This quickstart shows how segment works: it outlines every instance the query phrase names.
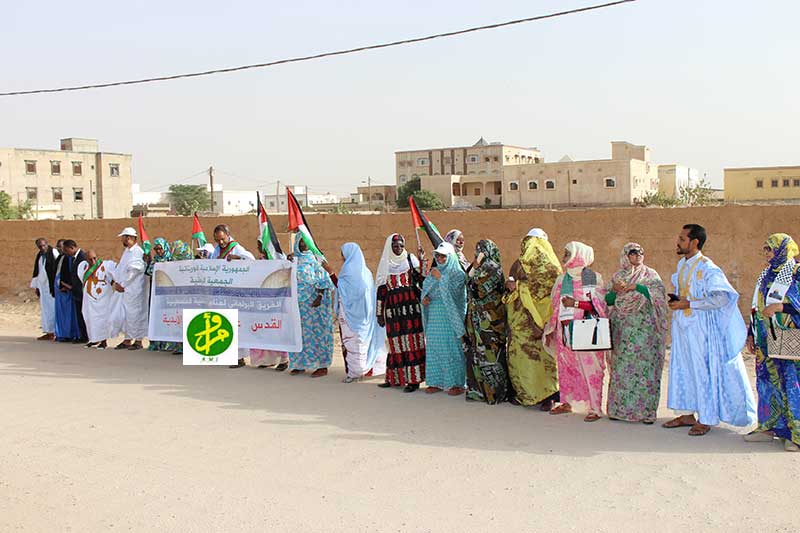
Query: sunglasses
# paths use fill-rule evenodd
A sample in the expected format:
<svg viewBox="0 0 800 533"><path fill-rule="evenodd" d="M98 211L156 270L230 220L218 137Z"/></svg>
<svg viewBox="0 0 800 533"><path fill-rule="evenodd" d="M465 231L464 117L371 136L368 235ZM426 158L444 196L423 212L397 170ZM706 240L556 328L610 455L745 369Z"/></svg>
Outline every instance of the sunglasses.
<svg viewBox="0 0 800 533"><path fill-rule="evenodd" d="M637 249L633 249L629 251L627 255L630 256L632 255L643 256L644 254L643 250Z"/></svg>

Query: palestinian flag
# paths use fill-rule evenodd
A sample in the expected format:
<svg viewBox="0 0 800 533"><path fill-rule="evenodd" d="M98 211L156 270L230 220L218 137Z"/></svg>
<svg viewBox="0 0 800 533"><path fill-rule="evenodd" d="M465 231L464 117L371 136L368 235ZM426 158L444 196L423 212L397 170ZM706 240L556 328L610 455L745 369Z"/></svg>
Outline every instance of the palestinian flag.
<svg viewBox="0 0 800 533"><path fill-rule="evenodd" d="M198 242L198 247L201 247L205 245L207 241L204 233L199 221L196 211L193 216L192 233L192 239L196 239Z"/></svg>
<svg viewBox="0 0 800 533"><path fill-rule="evenodd" d="M424 230L433 245L434 249L444 241L435 225L429 221L424 213L420 210L418 208L414 200L413 196L409 196L408 201L411 212L413 224L415 228Z"/></svg>
<svg viewBox="0 0 800 533"><path fill-rule="evenodd" d="M318 256L324 257L323 253L318 248L311 233L299 204L291 190L287 186L288 231L296 231L305 242L308 249Z"/></svg>
<svg viewBox="0 0 800 533"><path fill-rule="evenodd" d="M257 210L259 229L259 233L263 252L264 252L268 259L272 260L277 259L283 255L277 235L267 214L261 202L259 193L257 191Z"/></svg>
<svg viewBox="0 0 800 533"><path fill-rule="evenodd" d="M149 254L152 248L152 244L146 231L144 227L142 215L140 213L138 220L138 231L140 244L143 249L145 254Z"/></svg>

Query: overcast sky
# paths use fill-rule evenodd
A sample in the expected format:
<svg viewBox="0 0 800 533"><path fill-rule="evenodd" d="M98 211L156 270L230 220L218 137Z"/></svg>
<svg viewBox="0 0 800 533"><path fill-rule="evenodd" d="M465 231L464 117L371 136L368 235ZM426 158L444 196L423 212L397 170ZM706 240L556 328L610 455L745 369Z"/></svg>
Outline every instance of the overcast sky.
<svg viewBox="0 0 800 533"><path fill-rule="evenodd" d="M568 154L576 159L609 158L611 139L650 145L656 163L679 163L699 167L720 180L725 166L800 164L800 59L800 2L793 0L640 0L620 7L427 43L306 63L191 80L63 94L0 98L0 147L58 148L58 138L69 136L99 138L103 150L134 154L134 179L146 189L181 180L213 164L226 188L274 188L275 181L309 185L312 192L348 192L369 175L375 183L394 183L394 150L472 144L479 138L542 149L548 162ZM571 0L325 1L80 1L4 2L0 47L0 92L161 75L259 62L434 33L542 14L600 2Z"/></svg>

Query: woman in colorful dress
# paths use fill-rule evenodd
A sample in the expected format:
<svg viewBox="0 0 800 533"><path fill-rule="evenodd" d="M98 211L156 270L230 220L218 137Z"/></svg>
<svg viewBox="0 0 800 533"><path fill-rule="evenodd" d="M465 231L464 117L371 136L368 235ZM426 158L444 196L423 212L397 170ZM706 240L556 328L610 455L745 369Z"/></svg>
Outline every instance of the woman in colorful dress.
<svg viewBox="0 0 800 533"><path fill-rule="evenodd" d="M567 344L564 333L570 321L584 318L587 312L595 312L601 317L607 317L607 310L603 295L603 284L601 276L588 268L594 261L593 248L577 241L566 244L563 261L566 272L557 278L551 297L553 313L545 329L546 348L557 357L561 404L551 409L550 414L562 414L572 412L575 402L588 403L588 413L584 419L587 423L599 420L602 412L603 386L606 351L573 351Z"/></svg>
<svg viewBox="0 0 800 533"><path fill-rule="evenodd" d="M302 327L303 351L289 353L289 366L291 375L301 374L308 370L314 370L311 376L315 378L325 376L332 361L333 349L333 316L332 299L334 286L328 273L314 254L307 246L301 234L297 234L294 246L294 259L297 263L297 281L298 301Z"/></svg>
<svg viewBox="0 0 800 533"><path fill-rule="evenodd" d="M463 234L459 229L451 229L445 236L444 240L452 245L455 250L458 260L463 270L467 271L471 267L471 262L466 257L463 252L464 244L465 242Z"/></svg>
<svg viewBox="0 0 800 533"><path fill-rule="evenodd" d="M173 260L172 249L166 239L159 237L153 240L153 252L152 256L145 256L147 263L145 274L151 278L154 273L154 268L156 263L169 262ZM177 347L176 342L160 341L155 341L151 340L148 347L148 351L166 351L173 352Z"/></svg>
<svg viewBox="0 0 800 533"><path fill-rule="evenodd" d="M551 292L556 280L563 270L545 232L534 227L522 241L519 259L512 265L506 287L508 292L505 299L509 330L508 365L512 388L510 402L527 406L539 405L541 410L548 412L559 399L558 372L556 358L545 350L543 343L543 333L552 313Z"/></svg>
<svg viewBox="0 0 800 533"><path fill-rule="evenodd" d="M460 264L454 247L449 243L443 242L435 249L435 262L424 281L422 291L422 312L426 346L426 393L434 393L446 390L450 396L457 396L464 392L466 377L462 341L465 332L466 298L465 274Z"/></svg>
<svg viewBox="0 0 800 533"><path fill-rule="evenodd" d="M466 359L467 400L483 401L489 404L497 404L507 400L511 389L509 382L506 348L507 327L506 310L503 298L505 291L505 277L501 265L499 249L493 241L485 239L477 243L475 252L476 256L467 278L467 317L465 325L466 333L463 338L463 349Z"/></svg>
<svg viewBox="0 0 800 533"><path fill-rule="evenodd" d="M363 378L385 373L387 353L385 329L378 325L376 311L376 291L372 273L366 265L363 253L358 244L350 242L343 245L341 251L344 262L339 274L334 309L339 322L346 373L344 383L353 383Z"/></svg>
<svg viewBox="0 0 800 533"><path fill-rule="evenodd" d="M799 264L796 259L799 252L797 243L788 234L778 233L770 236L763 249L768 264L757 280L753 298L751 326L747 341L748 349L756 355L756 387L758 394L758 427L743 438L750 442L772 442L776 438L782 439L785 451L800 452L800 361L772 357L767 348L767 336L771 334L770 321L775 321L779 327L772 325L776 332L780 329L800 329L800 291L798 287ZM799 353L778 355L800 356Z"/></svg>
<svg viewBox="0 0 800 533"><path fill-rule="evenodd" d="M404 392L410 393L417 390L426 377L426 352L422 321L421 300L420 295L424 278L422 271L425 259L422 255L422 263L405 249L405 240L403 236L395 233L387 237L376 275L377 297L376 311L378 324L386 329L389 347L385 382L377 386L387 388L402 385Z"/></svg>
<svg viewBox="0 0 800 533"><path fill-rule="evenodd" d="M612 278L610 288L604 299L611 309L609 313L613 350L609 355L609 382L607 412L610 419L651 424L655 422L660 396L662 372L665 355L668 311L665 287L658 273L644 264L644 250L638 243L629 243L624 246L620 258L620 269Z"/></svg>

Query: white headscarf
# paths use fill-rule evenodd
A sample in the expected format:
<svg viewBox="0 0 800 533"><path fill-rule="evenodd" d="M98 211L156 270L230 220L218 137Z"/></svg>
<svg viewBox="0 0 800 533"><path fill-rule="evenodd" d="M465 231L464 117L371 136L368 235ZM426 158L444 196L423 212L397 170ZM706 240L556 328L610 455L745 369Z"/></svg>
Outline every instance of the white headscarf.
<svg viewBox="0 0 800 533"><path fill-rule="evenodd" d="M527 236L536 237L545 240L549 241L549 237L545 231L539 228L533 228L528 232Z"/></svg>
<svg viewBox="0 0 800 533"><path fill-rule="evenodd" d="M412 267L416 268L419 266L419 262L413 254L409 254L405 247L402 253L397 256L392 249L392 241L395 236L402 237L405 244L405 239L397 233L393 233L387 237L379 264L376 273L376 287L386 284L389 275L396 275L404 273L409 270L409 263L408 259L410 255Z"/></svg>
<svg viewBox="0 0 800 533"><path fill-rule="evenodd" d="M572 241L565 246L565 250L569 253L568 259L565 263L565 269L574 279L580 276L584 268L588 267L594 262L594 252L592 247L580 242Z"/></svg>

